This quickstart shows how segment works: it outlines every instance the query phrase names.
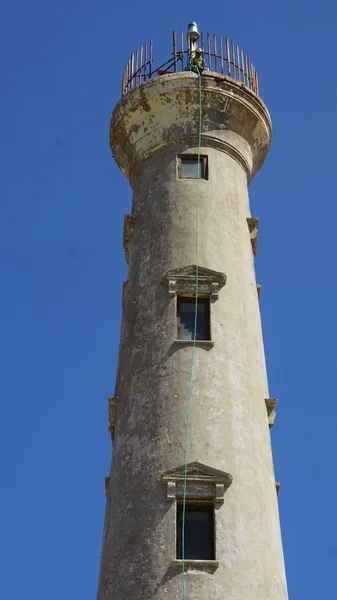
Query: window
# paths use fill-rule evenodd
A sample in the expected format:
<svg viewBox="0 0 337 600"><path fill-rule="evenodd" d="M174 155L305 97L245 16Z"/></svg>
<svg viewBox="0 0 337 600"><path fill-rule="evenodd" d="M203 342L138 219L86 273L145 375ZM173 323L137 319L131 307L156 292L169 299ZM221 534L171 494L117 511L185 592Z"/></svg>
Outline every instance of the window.
<svg viewBox="0 0 337 600"><path fill-rule="evenodd" d="M187 154L178 156L178 178L190 179L194 179L198 178L203 179L208 179L208 157L204 155L200 155L199 159L197 155L191 155Z"/></svg>
<svg viewBox="0 0 337 600"><path fill-rule="evenodd" d="M167 501L175 504L175 510L171 512L176 517L171 526L175 528L176 538L176 545L172 549L175 554L171 564L177 566L181 565L182 553L183 496L186 492L186 501L184 536L184 560L189 561L190 566L197 568L211 567L216 568L220 565L216 557L216 514L224 503L226 491L232 483L233 479L231 474L194 460L186 465L181 465L163 474L161 479L165 486L166 497Z"/></svg>
<svg viewBox="0 0 337 600"><path fill-rule="evenodd" d="M196 302L196 298L177 297L177 339L187 341L194 340L195 318ZM197 307L196 340L210 340L210 298L198 298Z"/></svg>
<svg viewBox="0 0 337 600"><path fill-rule="evenodd" d="M212 504L191 504L187 503L185 509L184 546L184 559L189 560L215 560L214 525L214 508ZM176 538L177 544L176 553L177 559L182 559L182 537L183 515L183 504L177 504L177 533Z"/></svg>

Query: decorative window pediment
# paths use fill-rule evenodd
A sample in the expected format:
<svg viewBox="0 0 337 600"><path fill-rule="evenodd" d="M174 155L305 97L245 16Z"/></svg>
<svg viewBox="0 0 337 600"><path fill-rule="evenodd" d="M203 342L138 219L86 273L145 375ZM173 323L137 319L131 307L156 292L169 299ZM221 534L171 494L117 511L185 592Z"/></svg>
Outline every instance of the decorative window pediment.
<svg viewBox="0 0 337 600"><path fill-rule="evenodd" d="M216 503L224 503L224 494L227 488L231 485L233 478L231 474L225 472L208 466L199 462L195 462L187 464L186 493L186 499L189 501L212 501ZM166 484L167 492L167 501L173 501L183 498L184 492L184 479L185 467L183 465L166 473L162 477L162 481Z"/></svg>
<svg viewBox="0 0 337 600"><path fill-rule="evenodd" d="M129 282L125 281L127 282L123 282L122 287L122 307L124 306L125 296L126 298L127 287L127 283Z"/></svg>
<svg viewBox="0 0 337 600"><path fill-rule="evenodd" d="M259 219L251 217L247 218L247 222L249 230L252 249L254 257L256 257L257 247L258 235L258 231Z"/></svg>
<svg viewBox="0 0 337 600"><path fill-rule="evenodd" d="M168 293L170 297L175 297L176 295L196 297L196 287L197 269L196 265L190 265L184 267L168 271L161 276L161 281L168 286ZM205 268L198 266L198 297L209 297L213 300L217 300L220 289L226 284L226 274Z"/></svg>
<svg viewBox="0 0 337 600"><path fill-rule="evenodd" d="M111 434L112 442L114 439L114 435L116 423L117 415L117 409L119 400L119 396L111 396L113 397L108 397L109 417L109 424L108 429Z"/></svg>
<svg viewBox="0 0 337 600"><path fill-rule="evenodd" d="M265 401L268 419L269 428L271 428L274 424L275 419L276 417L276 413L275 408L278 402L278 400L274 398L273 399L267 398Z"/></svg>
<svg viewBox="0 0 337 600"><path fill-rule="evenodd" d="M123 247L125 254L127 264L129 261L129 257L132 237L134 232L136 221L136 216L128 214L124 216L124 220L123 241Z"/></svg>
<svg viewBox="0 0 337 600"><path fill-rule="evenodd" d="M110 477L108 477L110 476L106 477L104 481L105 482L105 486L106 500L108 497L108 495L110 483Z"/></svg>

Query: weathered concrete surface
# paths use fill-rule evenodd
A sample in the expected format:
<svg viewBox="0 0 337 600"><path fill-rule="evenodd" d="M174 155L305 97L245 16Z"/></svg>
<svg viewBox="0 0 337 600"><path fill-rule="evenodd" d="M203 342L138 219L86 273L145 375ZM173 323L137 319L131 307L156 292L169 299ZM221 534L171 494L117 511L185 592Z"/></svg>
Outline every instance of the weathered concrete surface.
<svg viewBox="0 0 337 600"><path fill-rule="evenodd" d="M105 521L98 600L179 600L181 596L181 569L171 564L175 557L175 505L166 499L166 490L161 480L163 474L183 464L185 455L185 426L192 348L176 346L176 299L168 297L168 288L160 279L166 271L195 264L196 181L177 179L176 156L184 152L195 154L198 123L198 93L196 76L187 72L156 79L135 90L117 105L112 120L112 150L117 163L130 179L133 187L132 214L137 217L130 246L128 283L125 290L118 370L115 393L119 398L113 458ZM214 348L196 348L190 428L189 462L196 461L231 474L234 480L224 494L224 502L216 511L216 556L220 567L189 569L185 577L188 600L286 600L287 596L275 482L265 399L269 397L252 249L247 219L250 215L247 181L261 166L269 147L271 126L267 110L259 99L239 85L218 76L203 77L203 120L202 153L209 156L209 181L200 180L199 233L199 265L226 274L227 280L216 301L211 303L211 325Z"/></svg>
<svg viewBox="0 0 337 600"><path fill-rule="evenodd" d="M164 76L151 80L140 86L121 100L114 110L111 122L110 141L113 155L119 167L130 179L132 183L138 168L146 158L166 146L168 140L172 143L181 143L186 146L197 145L197 138L199 114L199 97L198 80L196 74L183 72ZM271 134L271 125L269 113L263 102L243 85L222 75L210 73L202 76L203 130L203 145L212 147L231 154L235 160L240 161L249 176L254 176L261 166L269 149Z"/></svg>

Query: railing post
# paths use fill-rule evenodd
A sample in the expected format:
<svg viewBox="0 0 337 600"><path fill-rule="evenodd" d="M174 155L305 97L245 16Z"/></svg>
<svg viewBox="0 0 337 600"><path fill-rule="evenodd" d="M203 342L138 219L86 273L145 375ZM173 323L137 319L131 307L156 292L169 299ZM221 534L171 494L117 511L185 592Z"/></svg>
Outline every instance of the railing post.
<svg viewBox="0 0 337 600"><path fill-rule="evenodd" d="M177 32L173 31L173 50L174 68L174 72L177 72L177 57L176 40L176 33Z"/></svg>
<svg viewBox="0 0 337 600"><path fill-rule="evenodd" d="M181 53L182 67L182 71L184 71L184 33L185 32L181 31Z"/></svg>
<svg viewBox="0 0 337 600"><path fill-rule="evenodd" d="M223 43L222 36L220 36L220 51L221 67L221 71L223 75L224 73L223 56Z"/></svg>
<svg viewBox="0 0 337 600"><path fill-rule="evenodd" d="M146 81L147 77L147 42L145 42L145 46L144 63L144 82Z"/></svg>
<svg viewBox="0 0 337 600"><path fill-rule="evenodd" d="M216 36L214 33L213 40L214 57L215 61L215 72L217 72L217 47L216 40Z"/></svg>
<svg viewBox="0 0 337 600"><path fill-rule="evenodd" d="M132 54L128 62L127 79L127 92L129 91L131 87L132 69Z"/></svg>
<svg viewBox="0 0 337 600"><path fill-rule="evenodd" d="M142 78L143 60L143 46L141 46L140 51L140 57L139 74L139 84L143 83L142 82Z"/></svg>
<svg viewBox="0 0 337 600"><path fill-rule="evenodd" d="M230 56L229 41L227 36L226 39L226 46L227 64L227 68L229 78L231 75L230 60Z"/></svg>
<svg viewBox="0 0 337 600"><path fill-rule="evenodd" d="M233 78L236 79L236 70L235 53L235 44L233 38L231 42L232 50L233 68Z"/></svg>
<svg viewBox="0 0 337 600"><path fill-rule="evenodd" d="M134 64L134 52L131 56L131 61L130 78L130 88L131 90L133 86L133 82Z"/></svg>
<svg viewBox="0 0 337 600"><path fill-rule="evenodd" d="M152 76L152 72L153 56L153 43L151 38L150 43L150 71L149 78L153 77Z"/></svg>
<svg viewBox="0 0 337 600"><path fill-rule="evenodd" d="M210 35L211 34L207 33L207 39L208 53L208 57L209 63L208 67L210 71L212 70L211 63L211 50L210 39Z"/></svg>
<svg viewBox="0 0 337 600"><path fill-rule="evenodd" d="M135 65L135 70L133 74L133 80L135 84L136 86L137 84L137 80L138 62L138 56L139 52L137 48L136 52Z"/></svg>
<svg viewBox="0 0 337 600"><path fill-rule="evenodd" d="M240 47L236 46L237 54L237 58L238 64L237 62L238 70L238 79L237 77L238 81L242 80L240 78L240 55L239 48Z"/></svg>

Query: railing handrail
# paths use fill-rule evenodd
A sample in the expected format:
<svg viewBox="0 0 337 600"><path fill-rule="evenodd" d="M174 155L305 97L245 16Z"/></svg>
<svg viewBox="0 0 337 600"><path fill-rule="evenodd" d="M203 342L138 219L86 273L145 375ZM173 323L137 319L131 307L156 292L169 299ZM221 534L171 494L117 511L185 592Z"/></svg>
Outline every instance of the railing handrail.
<svg viewBox="0 0 337 600"><path fill-rule="evenodd" d="M235 44L234 40L224 39L220 36L201 33L200 45L203 50L204 58L209 71L220 73L242 83L259 96L258 76L253 64L244 52ZM177 38L175 30L173 36L173 50L170 58L159 67L153 70L153 42L146 43L133 53L129 59L123 74L122 83L122 96L126 95L132 89L155 75L161 75L168 72L175 72L184 71L185 65L185 55L188 56L190 50L186 47L184 31L180 36L180 49L177 51ZM169 71L172 67L174 71Z"/></svg>

